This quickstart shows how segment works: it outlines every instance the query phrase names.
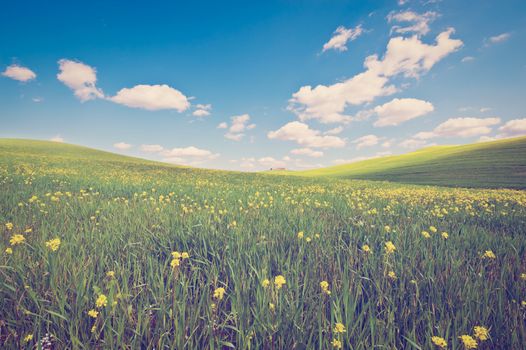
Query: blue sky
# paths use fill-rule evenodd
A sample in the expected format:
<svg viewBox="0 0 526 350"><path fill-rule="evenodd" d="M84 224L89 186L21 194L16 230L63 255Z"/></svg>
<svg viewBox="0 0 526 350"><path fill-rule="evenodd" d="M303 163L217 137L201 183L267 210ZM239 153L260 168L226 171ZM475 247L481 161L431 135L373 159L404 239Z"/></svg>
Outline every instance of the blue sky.
<svg viewBox="0 0 526 350"><path fill-rule="evenodd" d="M297 169L338 164L371 157L403 153L433 144L460 144L526 134L526 27L526 3L522 1L450 1L446 0L320 1L213 2L125 2L92 1L79 7L67 2L7 2L0 13L0 136L63 141L145 158L195 166L252 171L275 167Z"/></svg>

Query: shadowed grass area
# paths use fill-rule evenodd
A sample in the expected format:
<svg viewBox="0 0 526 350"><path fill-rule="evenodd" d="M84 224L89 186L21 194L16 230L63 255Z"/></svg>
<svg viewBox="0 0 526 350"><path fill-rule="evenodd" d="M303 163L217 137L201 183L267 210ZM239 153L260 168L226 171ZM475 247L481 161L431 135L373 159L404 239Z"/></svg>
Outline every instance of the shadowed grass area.
<svg viewBox="0 0 526 350"><path fill-rule="evenodd" d="M382 180L395 182L466 187L515 188L526 188L526 137L457 146L434 146L407 154L377 158L332 167L296 172L289 172L288 174L307 176L324 176L354 179Z"/></svg>

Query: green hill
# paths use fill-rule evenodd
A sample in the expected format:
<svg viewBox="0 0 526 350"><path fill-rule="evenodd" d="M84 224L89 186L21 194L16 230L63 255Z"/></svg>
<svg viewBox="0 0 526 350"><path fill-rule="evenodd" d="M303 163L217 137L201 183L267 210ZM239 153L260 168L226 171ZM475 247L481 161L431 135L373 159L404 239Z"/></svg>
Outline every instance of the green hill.
<svg viewBox="0 0 526 350"><path fill-rule="evenodd" d="M458 146L436 146L425 148L408 154L371 159L337 166L298 172L294 175L313 176L326 176L340 178L375 180L382 180L405 183L471 187L487 187L526 188L526 137L516 138Z"/></svg>

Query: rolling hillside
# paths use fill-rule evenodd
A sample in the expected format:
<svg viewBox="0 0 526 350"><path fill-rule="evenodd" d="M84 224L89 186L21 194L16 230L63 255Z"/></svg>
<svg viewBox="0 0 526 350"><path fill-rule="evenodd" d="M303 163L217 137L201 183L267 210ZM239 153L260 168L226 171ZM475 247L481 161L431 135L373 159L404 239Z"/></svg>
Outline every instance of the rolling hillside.
<svg viewBox="0 0 526 350"><path fill-rule="evenodd" d="M426 148L407 154L372 159L331 167L298 172L293 173L296 175L311 176L326 176L339 178L381 180L406 183L472 187L487 187L526 188L526 137L517 138L457 146L435 146Z"/></svg>

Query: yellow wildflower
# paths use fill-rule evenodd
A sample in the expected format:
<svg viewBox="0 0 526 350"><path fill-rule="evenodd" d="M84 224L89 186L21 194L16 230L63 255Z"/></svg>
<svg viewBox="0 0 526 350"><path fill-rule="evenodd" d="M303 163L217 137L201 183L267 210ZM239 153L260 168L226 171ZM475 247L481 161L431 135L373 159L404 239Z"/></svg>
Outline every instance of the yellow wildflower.
<svg viewBox="0 0 526 350"><path fill-rule="evenodd" d="M332 348L341 349L342 347L342 342L337 339L333 339L331 343L331 345L334 347Z"/></svg>
<svg viewBox="0 0 526 350"><path fill-rule="evenodd" d="M308 237L305 239L307 243L311 242L313 240L309 237Z"/></svg>
<svg viewBox="0 0 526 350"><path fill-rule="evenodd" d="M362 250L366 253L372 252L371 251L371 247L370 249L369 245L365 244L362 246Z"/></svg>
<svg viewBox="0 0 526 350"><path fill-rule="evenodd" d="M175 259L180 259L182 256L180 252L176 251L175 251L171 253L172 257Z"/></svg>
<svg viewBox="0 0 526 350"><path fill-rule="evenodd" d="M272 311L276 310L275 309L275 304L273 303L269 303L269 309Z"/></svg>
<svg viewBox="0 0 526 350"><path fill-rule="evenodd" d="M394 271L389 271L388 276L390 278L393 280L396 280L397 277Z"/></svg>
<svg viewBox="0 0 526 350"><path fill-rule="evenodd" d="M175 258L173 259L172 259L170 264L172 268L176 268L176 267L180 266L180 259L176 258Z"/></svg>
<svg viewBox="0 0 526 350"><path fill-rule="evenodd" d="M51 240L50 240L45 243L46 247L48 247L51 251L55 251L58 250L59 246L60 246L61 242L60 238L55 238Z"/></svg>
<svg viewBox="0 0 526 350"><path fill-rule="evenodd" d="M330 295L331 293L331 291L329 289L329 284L326 280L320 282L320 286L322 290L325 294Z"/></svg>
<svg viewBox="0 0 526 350"><path fill-rule="evenodd" d="M96 300L96 306L99 308L106 307L107 305L107 298L104 294L100 294Z"/></svg>
<svg viewBox="0 0 526 350"><path fill-rule="evenodd" d="M426 231L422 231L421 233L423 237L427 239L431 237L430 233Z"/></svg>
<svg viewBox="0 0 526 350"><path fill-rule="evenodd" d="M463 335L458 338L461 339L461 340L466 350L472 349L476 349L478 345L477 342L472 336L468 335Z"/></svg>
<svg viewBox="0 0 526 350"><path fill-rule="evenodd" d="M15 234L11 236L10 243L12 246L20 244L24 242L25 241L25 237L23 235L19 234Z"/></svg>
<svg viewBox="0 0 526 350"><path fill-rule="evenodd" d="M385 243L385 250L387 254L390 254L395 252L396 250L396 248L394 244L390 241L389 241Z"/></svg>
<svg viewBox="0 0 526 350"><path fill-rule="evenodd" d="M113 271L108 271L106 274L107 277L111 278L115 277L115 272Z"/></svg>
<svg viewBox="0 0 526 350"><path fill-rule="evenodd" d="M385 227L384 225L384 229L388 234L391 230L390 226L386 225Z"/></svg>
<svg viewBox="0 0 526 350"><path fill-rule="evenodd" d="M24 337L23 342L26 343L30 342L33 338L33 334L28 334Z"/></svg>
<svg viewBox="0 0 526 350"><path fill-rule="evenodd" d="M218 300L222 300L226 291L225 290L223 287L219 287L214 290L213 297Z"/></svg>
<svg viewBox="0 0 526 350"><path fill-rule="evenodd" d="M297 233L297 237L298 239L302 239L304 237L304 233L305 232L301 231Z"/></svg>
<svg viewBox="0 0 526 350"><path fill-rule="evenodd" d="M284 284L286 284L286 280L283 275L279 275L275 277L274 282L275 285L277 289L281 289Z"/></svg>
<svg viewBox="0 0 526 350"><path fill-rule="evenodd" d="M188 259L189 257L189 253L187 252L182 252L181 257L183 259Z"/></svg>
<svg viewBox="0 0 526 350"><path fill-rule="evenodd" d="M496 259L496 256L492 250L486 250L483 255L483 258L492 259Z"/></svg>
<svg viewBox="0 0 526 350"><path fill-rule="evenodd" d="M262 286L265 288L267 288L270 284L270 280L268 279L264 279L262 282Z"/></svg>
<svg viewBox="0 0 526 350"><path fill-rule="evenodd" d="M346 330L345 326L341 323L336 323L333 330L335 334L336 333L345 333L346 331Z"/></svg>
<svg viewBox="0 0 526 350"><path fill-rule="evenodd" d="M13 252L12 248L10 247L9 247L5 249L5 253L8 254L12 254Z"/></svg>
<svg viewBox="0 0 526 350"><path fill-rule="evenodd" d="M434 344L440 348L444 349L447 347L447 343L445 339L441 337L435 336L434 335L431 339L433 343Z"/></svg>
<svg viewBox="0 0 526 350"><path fill-rule="evenodd" d="M96 329L96 325L94 324L91 329L91 333L95 333Z"/></svg>
<svg viewBox="0 0 526 350"><path fill-rule="evenodd" d="M88 315L93 318L97 318L99 313L99 312L93 309L92 309L88 311Z"/></svg>
<svg viewBox="0 0 526 350"><path fill-rule="evenodd" d="M476 339L477 337L480 341L484 341L488 339L489 339L489 330L486 328L482 326L475 326L474 329L474 335Z"/></svg>
<svg viewBox="0 0 526 350"><path fill-rule="evenodd" d="M14 226L11 222L7 222L5 225L5 226L8 231L12 230Z"/></svg>
<svg viewBox="0 0 526 350"><path fill-rule="evenodd" d="M441 235L444 239L448 239L449 236L447 232L442 232Z"/></svg>
<svg viewBox="0 0 526 350"><path fill-rule="evenodd" d="M437 232L437 228L433 226L430 226L429 229L431 232L436 233Z"/></svg>
<svg viewBox="0 0 526 350"><path fill-rule="evenodd" d="M526 281L526 273L521 273L520 277L521 279Z"/></svg>

